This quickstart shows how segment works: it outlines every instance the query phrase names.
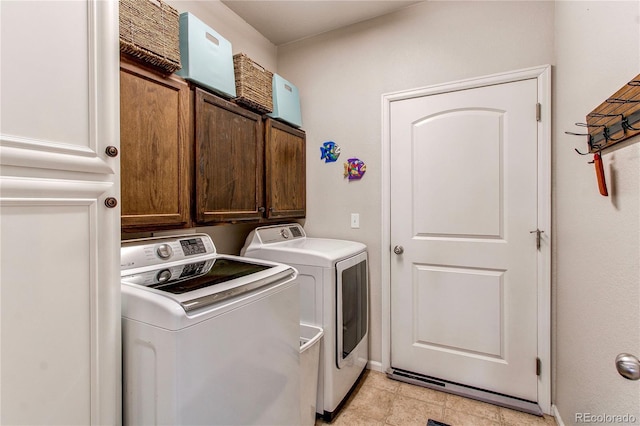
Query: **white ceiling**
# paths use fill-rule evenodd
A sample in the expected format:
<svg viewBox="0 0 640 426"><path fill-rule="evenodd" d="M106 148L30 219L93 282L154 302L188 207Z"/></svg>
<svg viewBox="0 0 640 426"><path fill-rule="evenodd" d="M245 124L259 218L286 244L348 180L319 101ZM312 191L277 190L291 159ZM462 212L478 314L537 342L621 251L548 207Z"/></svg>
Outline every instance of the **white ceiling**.
<svg viewBox="0 0 640 426"><path fill-rule="evenodd" d="M277 46L340 28L386 14L419 2L422 0L343 0L339 1L333 0L220 0L227 6L269 40Z"/></svg>

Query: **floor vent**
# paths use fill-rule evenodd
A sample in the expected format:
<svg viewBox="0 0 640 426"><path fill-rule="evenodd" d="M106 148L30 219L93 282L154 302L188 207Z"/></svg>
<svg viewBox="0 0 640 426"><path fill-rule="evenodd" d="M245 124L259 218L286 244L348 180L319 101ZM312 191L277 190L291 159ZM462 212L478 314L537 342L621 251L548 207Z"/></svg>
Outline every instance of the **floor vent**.
<svg viewBox="0 0 640 426"><path fill-rule="evenodd" d="M497 393L473 387L463 385L424 375L404 370L392 368L387 376L392 379L441 391L480 401L531 414L542 417L543 413L538 404L534 402Z"/></svg>

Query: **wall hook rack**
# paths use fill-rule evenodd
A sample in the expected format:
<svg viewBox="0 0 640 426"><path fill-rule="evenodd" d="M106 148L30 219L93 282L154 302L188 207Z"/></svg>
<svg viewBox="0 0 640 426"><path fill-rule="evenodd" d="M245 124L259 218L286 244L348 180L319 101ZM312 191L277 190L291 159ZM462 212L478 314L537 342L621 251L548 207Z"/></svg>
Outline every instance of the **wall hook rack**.
<svg viewBox="0 0 640 426"><path fill-rule="evenodd" d="M587 137L588 153L596 153L617 143L630 138L640 133L640 74L639 74L593 110L586 117L586 123L574 123L579 127L587 127L587 133L564 132L567 134ZM584 155L583 153L576 149L579 154Z"/></svg>
<svg viewBox="0 0 640 426"><path fill-rule="evenodd" d="M594 163L600 195L608 196L603 163L601 154L602 150L624 140L640 134L640 127L634 125L640 122L640 75L638 75L588 114L586 118L586 123L574 123L578 127L587 128L587 133L580 133L565 131L566 134L587 137L588 152L584 153L575 148L575 152L582 156L593 154L593 160L588 163Z"/></svg>
<svg viewBox="0 0 640 426"><path fill-rule="evenodd" d="M587 115L586 120L589 136L588 140L589 152L594 153L634 136L640 133L640 126L636 125L640 122L640 74L626 84Z"/></svg>

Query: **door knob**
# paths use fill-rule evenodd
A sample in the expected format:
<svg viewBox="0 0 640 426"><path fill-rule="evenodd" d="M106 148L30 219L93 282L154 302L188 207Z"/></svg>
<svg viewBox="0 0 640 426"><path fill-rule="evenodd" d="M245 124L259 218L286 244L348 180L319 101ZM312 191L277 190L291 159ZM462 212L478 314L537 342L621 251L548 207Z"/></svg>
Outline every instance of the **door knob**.
<svg viewBox="0 0 640 426"><path fill-rule="evenodd" d="M619 374L627 379L632 380L640 380L640 362L637 357L630 354L624 353L620 353L616 358L616 368Z"/></svg>
<svg viewBox="0 0 640 426"><path fill-rule="evenodd" d="M398 245L396 245L393 250L396 255L400 255L403 254L404 250L404 248L402 246Z"/></svg>

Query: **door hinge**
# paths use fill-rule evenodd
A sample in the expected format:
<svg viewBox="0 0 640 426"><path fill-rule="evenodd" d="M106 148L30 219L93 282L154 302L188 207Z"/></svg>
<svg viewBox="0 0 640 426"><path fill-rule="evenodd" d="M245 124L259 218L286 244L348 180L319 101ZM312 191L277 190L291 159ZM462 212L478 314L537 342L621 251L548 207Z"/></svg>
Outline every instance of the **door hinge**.
<svg viewBox="0 0 640 426"><path fill-rule="evenodd" d="M538 103L536 105L536 121L540 122L541 120L541 105L542 104Z"/></svg>
<svg viewBox="0 0 640 426"><path fill-rule="evenodd" d="M540 358L536 358L536 375L539 376L541 375L541 362Z"/></svg>

